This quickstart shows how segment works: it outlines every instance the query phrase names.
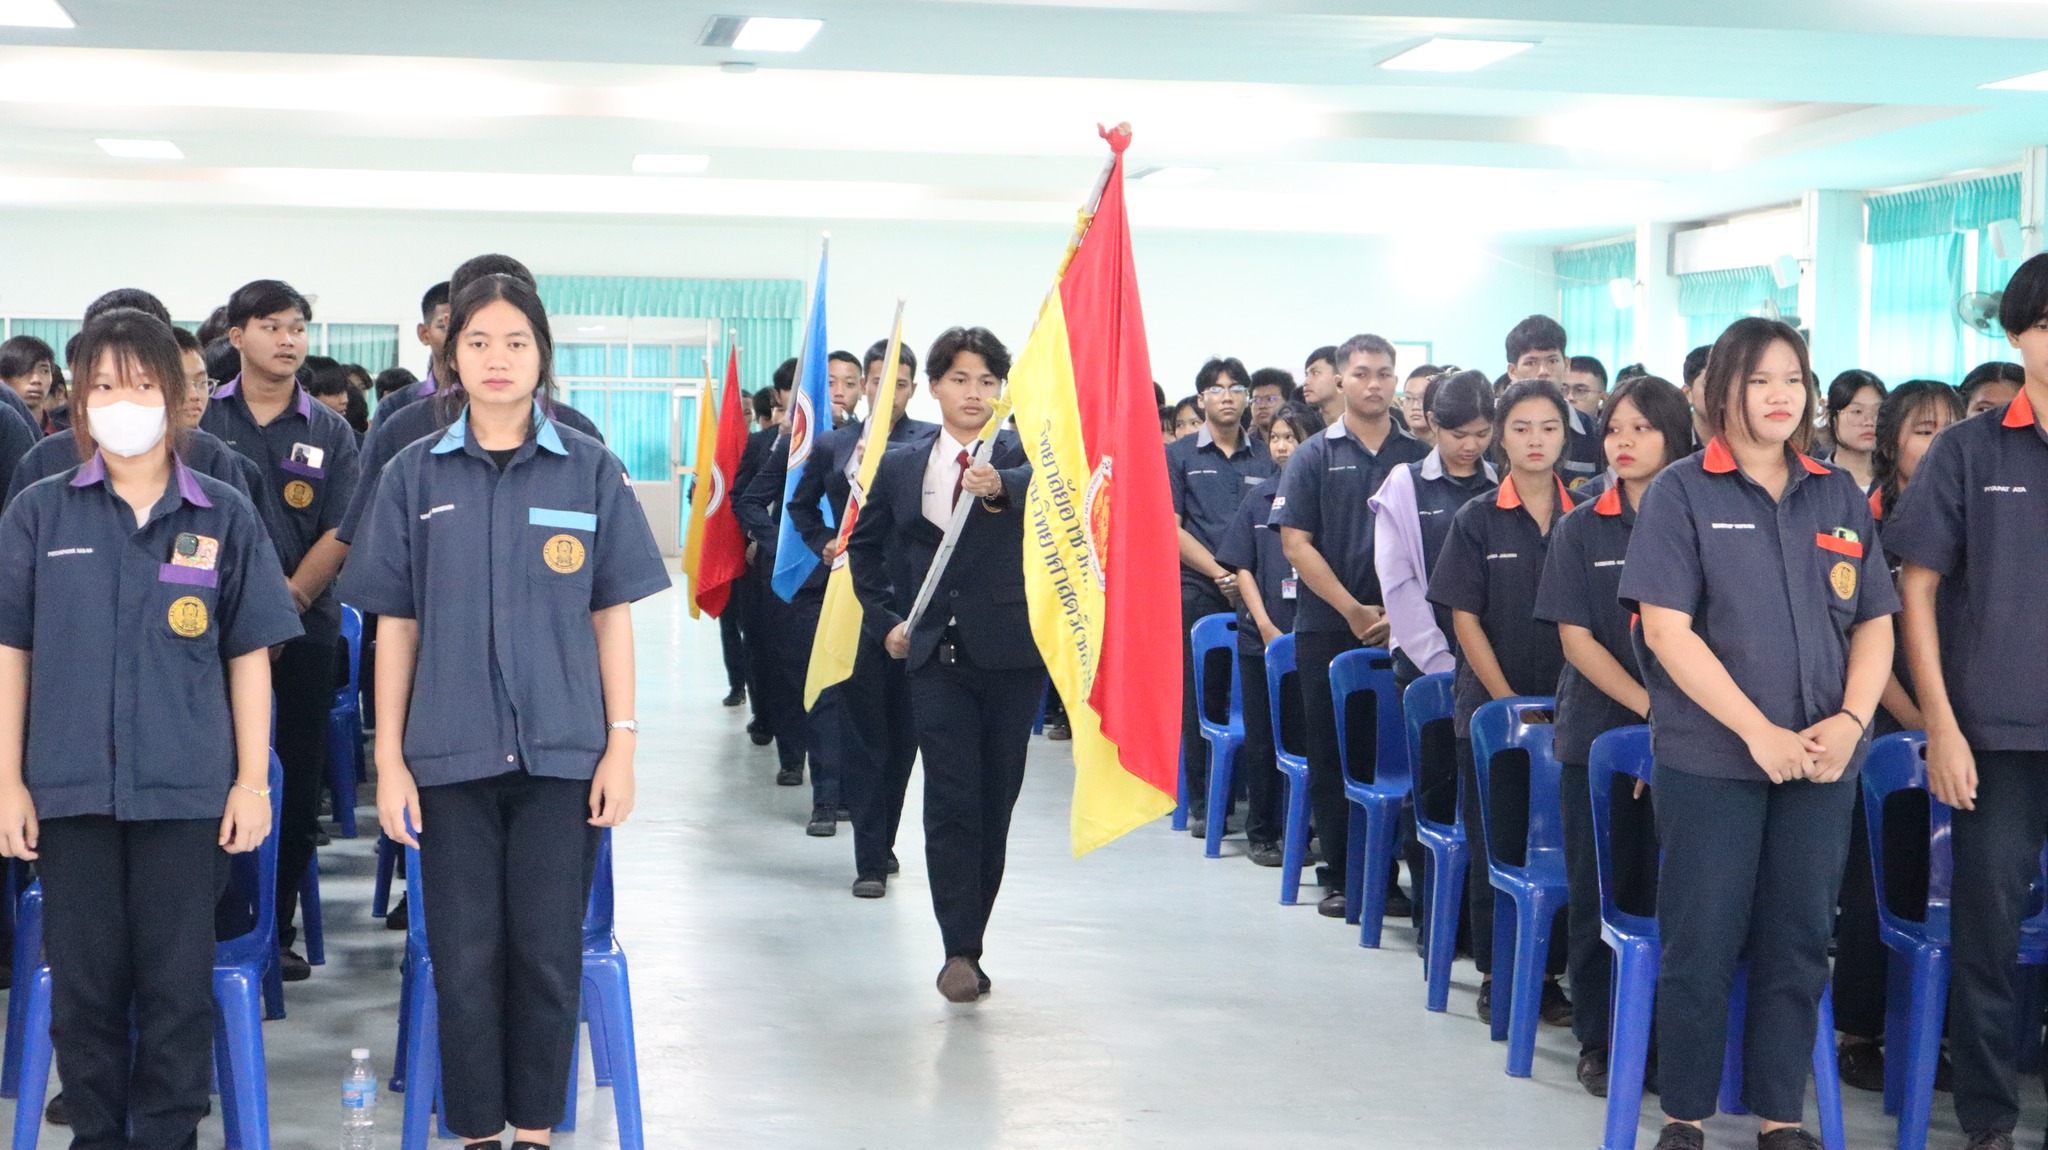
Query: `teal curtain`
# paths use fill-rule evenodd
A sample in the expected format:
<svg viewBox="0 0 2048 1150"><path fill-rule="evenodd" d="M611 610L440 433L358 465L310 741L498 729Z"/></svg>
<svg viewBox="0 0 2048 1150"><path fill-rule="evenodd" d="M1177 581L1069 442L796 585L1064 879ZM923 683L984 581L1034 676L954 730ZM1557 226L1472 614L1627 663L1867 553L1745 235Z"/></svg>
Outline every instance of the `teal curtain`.
<svg viewBox="0 0 2048 1150"><path fill-rule="evenodd" d="M9 337L23 335L36 337L48 344L61 359L67 342L82 329L82 321L69 319L13 319L8 325Z"/></svg>
<svg viewBox="0 0 2048 1150"><path fill-rule="evenodd" d="M1874 246L1951 233L1978 230L1999 219L2015 219L2019 216L2020 178L2018 173L1941 184L1868 199L1866 242Z"/></svg>
<svg viewBox="0 0 2048 1150"><path fill-rule="evenodd" d="M2011 258L1999 260L1993 250L1987 226L1976 230L1977 274L1973 290L1986 293L2002 292L2022 261L2016 254ZM2018 354L1995 324L1990 334L1981 334L1972 329L1963 330L1965 372L1977 364L1992 360L2018 362Z"/></svg>
<svg viewBox="0 0 2048 1150"><path fill-rule="evenodd" d="M556 345L555 370L564 400L592 419L604 433L608 444L635 480L664 481L674 478L669 469L671 436L677 432L671 419L681 419L679 464L692 467L696 456L696 396L674 397L668 381L702 372L703 348L697 346L573 343ZM634 383L638 380L662 380L657 383Z"/></svg>
<svg viewBox="0 0 2048 1150"><path fill-rule="evenodd" d="M1875 244L1871 252L1868 360L1863 366L1891 382L1927 377L1955 384L1968 369L1962 328L1953 312L1963 272L1964 236L1954 231Z"/></svg>
<svg viewBox="0 0 2048 1150"><path fill-rule="evenodd" d="M344 364L359 365L374 374L398 365L400 327L390 324L358 324L330 323L325 325L325 354Z"/></svg>
<svg viewBox="0 0 2048 1150"><path fill-rule="evenodd" d="M552 314L632 318L644 316L714 320L722 334L739 329L741 385L747 393L769 385L775 367L795 353L798 327L804 315L805 282L797 279L705 279L642 277L539 276L540 297ZM722 373L723 351L715 371Z"/></svg>
<svg viewBox="0 0 2048 1150"><path fill-rule="evenodd" d="M1629 241L1556 252L1553 264L1560 287L1559 318L1568 335L1570 353L1598 358L1611 376L1634 358L1634 310L1615 307L1609 283L1615 279L1636 279L1635 242Z"/></svg>
<svg viewBox="0 0 2048 1150"><path fill-rule="evenodd" d="M739 374L742 391L748 394L770 385L776 367L797 354L800 319L759 319L738 318L725 320L725 339L735 342L739 350ZM722 346L714 371L718 387L723 388L725 351Z"/></svg>
<svg viewBox="0 0 2048 1150"><path fill-rule="evenodd" d="M1798 304L1798 286L1779 288L1770 267L1752 266L1741 268L1679 275L1678 312L1686 319L1689 344L1694 346L1711 345L1735 320L1764 313L1765 300L1775 301L1781 317L1796 324Z"/></svg>

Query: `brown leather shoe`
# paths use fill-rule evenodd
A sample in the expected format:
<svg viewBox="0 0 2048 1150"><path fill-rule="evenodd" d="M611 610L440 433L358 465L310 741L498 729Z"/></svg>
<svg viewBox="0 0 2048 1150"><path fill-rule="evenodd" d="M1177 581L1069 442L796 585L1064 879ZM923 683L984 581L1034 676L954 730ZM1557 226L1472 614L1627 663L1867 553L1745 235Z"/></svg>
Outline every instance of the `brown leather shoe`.
<svg viewBox="0 0 2048 1150"><path fill-rule="evenodd" d="M948 959L937 977L937 989L950 1002L963 1004L976 1002L980 994L980 975L973 961L967 958L957 956Z"/></svg>

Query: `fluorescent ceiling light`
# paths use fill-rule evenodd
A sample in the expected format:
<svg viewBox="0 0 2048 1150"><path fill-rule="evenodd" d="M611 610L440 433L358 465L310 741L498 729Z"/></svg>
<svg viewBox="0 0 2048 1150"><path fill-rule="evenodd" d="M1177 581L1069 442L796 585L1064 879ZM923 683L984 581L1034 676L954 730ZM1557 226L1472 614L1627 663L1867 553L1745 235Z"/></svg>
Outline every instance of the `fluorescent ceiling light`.
<svg viewBox="0 0 2048 1150"><path fill-rule="evenodd" d="M185 158L181 150L172 142L164 140L102 138L95 140L102 150L111 156L128 159L171 160L180 160Z"/></svg>
<svg viewBox="0 0 2048 1150"><path fill-rule="evenodd" d="M710 162L709 155L679 154L639 154L634 157L633 172L640 174L699 174L707 170Z"/></svg>
<svg viewBox="0 0 2048 1150"><path fill-rule="evenodd" d="M1535 47L1533 42L1519 41L1451 39L1439 36L1379 64L1383 69L1440 72L1471 72Z"/></svg>
<svg viewBox="0 0 2048 1150"><path fill-rule="evenodd" d="M1979 85L1980 89L2027 91L2048 91L2048 71L2040 71L2000 81Z"/></svg>
<svg viewBox="0 0 2048 1150"><path fill-rule="evenodd" d="M57 0L0 0L0 26L70 29L75 28L75 22Z"/></svg>
<svg viewBox="0 0 2048 1150"><path fill-rule="evenodd" d="M1215 175L1215 169L1198 167L1154 167L1138 173L1134 178L1148 187L1183 187L1203 182Z"/></svg>
<svg viewBox="0 0 2048 1150"><path fill-rule="evenodd" d="M794 52L802 50L822 27L822 20L809 19L753 17L745 20L733 41L732 47L740 51Z"/></svg>

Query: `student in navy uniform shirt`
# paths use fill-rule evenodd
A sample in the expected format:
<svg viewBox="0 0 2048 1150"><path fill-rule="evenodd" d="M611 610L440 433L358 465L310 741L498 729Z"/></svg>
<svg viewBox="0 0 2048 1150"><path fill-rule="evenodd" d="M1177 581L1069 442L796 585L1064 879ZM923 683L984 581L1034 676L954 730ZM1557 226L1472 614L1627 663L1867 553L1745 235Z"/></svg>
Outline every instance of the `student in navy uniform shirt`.
<svg viewBox="0 0 2048 1150"><path fill-rule="evenodd" d="M1265 647L1293 627L1299 584L1272 519L1281 484L1278 473L1259 483L1244 498L1216 550L1215 561L1234 573L1239 594L1237 651L1245 736L1238 758L1237 777L1244 781L1249 804L1245 824L1249 857L1257 866L1281 866L1281 784L1265 669ZM1283 470L1301 443L1311 440L1326 427L1316 409L1299 402L1283 406L1267 426L1265 442L1276 470Z"/></svg>
<svg viewBox="0 0 2048 1150"><path fill-rule="evenodd" d="M1492 496L1472 499L1457 512L1430 579L1429 601L1450 610L1457 639L1454 724L1461 781L1461 817L1471 852L1466 890L1474 960L1482 976L1478 1008L1482 1022L1491 1018L1493 890L1490 883L1470 731L1472 714L1486 702L1516 696L1554 695L1563 662L1557 631L1536 620L1534 608L1552 526L1575 506L1556 468L1564 452L1570 410L1559 387L1547 380L1531 379L1511 384L1497 401L1495 441L1509 471ZM1504 858L1519 859L1528 821L1526 782L1520 783L1498 763L1486 822ZM1570 1022L1570 1005L1554 977L1562 971L1563 932L1554 935L1549 975L1542 988L1542 1018L1552 1026Z"/></svg>
<svg viewBox="0 0 2048 1150"><path fill-rule="evenodd" d="M1567 967L1572 985L1574 1032L1581 1046L1575 1076L1594 1096L1606 1096L1611 958L1602 939L1596 847L1587 775L1592 741L1608 731L1645 722L1650 708L1631 636L1632 621L1617 596L1638 505L1653 478L1687 451L1691 438L1690 409L1681 390L1663 379L1639 375L1623 382L1608 397L1596 421L1604 440L1605 464L1620 480L1558 521L1551 538L1535 606L1536 618L1556 625L1566 663L1558 679L1553 753L1560 765L1563 823L1569 882ZM1616 846L1616 880L1654 891L1656 855L1647 797L1614 795L1612 838Z"/></svg>
<svg viewBox="0 0 2048 1150"><path fill-rule="evenodd" d="M1860 757L1892 657L1891 615L1898 606L1865 497L1849 474L1803 455L1814 412L1810 365L1799 333L1781 322L1751 317L1732 324L1717 341L1693 400L1712 437L1706 451L1669 466L1642 499L1619 594L1639 614L1656 761L1654 789L1662 851L1657 910L1664 954L1657 993L1659 1072L1666 1123L1658 1150L1698 1150L1702 1120L1716 1112L1731 983L1738 961L1748 961L1744 1106L1762 1119L1761 1150L1817 1146L1798 1126L1801 1117Z"/></svg>
<svg viewBox="0 0 2048 1150"><path fill-rule="evenodd" d="M429 365L426 377L380 398L372 422L372 428L397 412L419 400L432 397L439 389L435 371L443 359L449 316L452 281L442 281L429 288L421 300L421 321L416 328L416 337L429 351ZM477 274L511 270L507 268L493 267L485 271L480 269ZM511 257L495 257L509 261Z"/></svg>
<svg viewBox="0 0 2048 1150"><path fill-rule="evenodd" d="M2048 256L2036 255L2016 270L2004 293L1999 320L2021 357L2026 382L2010 403L1954 425L1937 435L1886 526L1887 547L1903 560L1904 634L1927 736L1927 771L1933 796L1953 808L1954 884L1952 894L1953 968L1948 1019L1958 1120L1976 1148L2009 1147L2018 1112L2011 973L2048 820L2048 695L2040 689L2043 652L2048 650L2048 618L2038 607L2038 587L2048 560L2048 315Z"/></svg>
<svg viewBox="0 0 2048 1150"><path fill-rule="evenodd" d="M987 424L1010 365L1009 352L986 328L952 328L937 338L926 360L929 389L943 412L942 430L928 442L893 449L884 457L847 549L867 628L883 634L887 654L905 662L925 779L924 816L929 883L946 955L936 986L952 1003L974 1002L992 986L981 966L985 932L1003 877L1010 817L1022 783L1029 735L1046 677L1030 628L1023 577L1024 500L1031 469L1013 432L1000 432L983 462L967 467L973 442ZM926 611L912 628L906 620L957 506L962 499L975 501Z"/></svg>
<svg viewBox="0 0 2048 1150"><path fill-rule="evenodd" d="M747 728L753 745L764 746L774 739L775 723L784 703L778 693L782 678L772 665L775 653L768 565L772 564L772 552L764 564L759 544L749 538L746 548L746 570L734 586L747 653L747 667L751 720ZM747 437L730 492L736 505L738 495L747 491L780 434L781 421L795 373L796 359L787 359L773 374L771 386L756 393L756 419L760 426Z"/></svg>
<svg viewBox="0 0 2048 1150"><path fill-rule="evenodd" d="M454 300L443 401L467 404L438 440L412 443L388 467L344 582L348 599L382 616L376 751L379 819L387 836L418 848L440 1014L446 1121L464 1140L492 1145L508 1124L518 1145L540 1145L561 1119L578 1018L582 921L601 829L623 824L634 803L634 660L630 603L668 588L669 576L620 462L598 442L548 419L553 344L546 315L533 288L508 275L472 281Z"/></svg>
<svg viewBox="0 0 2048 1150"><path fill-rule="evenodd" d="M1568 336L1563 326L1546 315L1531 315L1516 325L1504 340L1509 367L1505 378L1509 383L1530 378L1553 382L1563 393L1572 363L1566 352ZM1566 449L1557 470L1571 488L1593 477L1602 468L1601 441L1591 416L1568 405Z"/></svg>
<svg viewBox="0 0 2048 1150"><path fill-rule="evenodd" d="M1349 818L1329 684L1329 663L1343 651L1386 644L1389 632L1374 566L1374 517L1368 501L1395 467L1423 459L1430 449L1397 426L1389 410L1397 382L1394 347L1380 336L1361 333L1337 348L1344 416L1297 450L1283 478L1272 521L1281 528L1283 547L1300 580L1295 627L1297 668L1302 692L1313 819L1328 866L1319 913L1341 919L1346 912L1343 887Z"/></svg>
<svg viewBox="0 0 2048 1150"><path fill-rule="evenodd" d="M312 311L304 297L282 281L259 279L237 290L229 301L230 336L241 355L243 374L217 389L202 419L202 427L262 469L264 486L255 500L302 613L307 634L287 646L271 668L277 712L275 746L284 770L277 881L277 918L286 980L308 978L311 968L291 949L297 893L314 850L328 726L335 687L340 608L330 586L348 549L335 534L357 478L357 445L346 420L312 399L295 380L306 353L306 326Z"/></svg>
<svg viewBox="0 0 2048 1150"><path fill-rule="evenodd" d="M79 342L78 445L70 471L25 493L0 519L0 854L36 862L45 897L45 950L52 977L51 1030L77 1146L188 1147L207 1108L214 1022L215 905L228 877L228 854L253 850L269 832L269 648L298 636L302 627L254 506L231 487L190 471L175 455L180 434L168 417L185 398L178 350L167 324L124 308L88 323Z"/></svg>
<svg viewBox="0 0 2048 1150"><path fill-rule="evenodd" d="M1204 833L1207 802L1207 745L1200 732L1199 713L1202 703L1195 697L1189 630L1203 616L1232 611L1236 578L1212 554L1248 491L1275 471L1266 447L1247 434L1246 414L1251 391L1249 374L1237 358L1210 359L1197 373L1196 398L1204 419L1198 431L1167 446L1165 467L1179 530L1182 619L1182 743L1190 811L1190 832L1198 836ZM1210 676L1219 698L1227 694L1228 675Z"/></svg>

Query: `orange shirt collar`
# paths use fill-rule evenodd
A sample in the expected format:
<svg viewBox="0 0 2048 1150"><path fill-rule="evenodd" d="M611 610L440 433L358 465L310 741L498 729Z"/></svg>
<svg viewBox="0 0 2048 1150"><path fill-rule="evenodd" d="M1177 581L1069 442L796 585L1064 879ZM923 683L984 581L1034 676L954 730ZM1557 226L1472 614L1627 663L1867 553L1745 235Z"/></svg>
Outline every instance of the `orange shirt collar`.
<svg viewBox="0 0 2048 1150"><path fill-rule="evenodd" d="M2009 428L2023 428L2031 426L2037 421L2027 393L2023 386L2011 403L2002 421L2002 426Z"/></svg>
<svg viewBox="0 0 2048 1150"><path fill-rule="evenodd" d="M1497 507L1504 510L1517 509L1523 507L1523 502L1515 485L1510 477L1504 477L1498 488L1495 502ZM1571 511L1575 505L1561 477L1554 477L1557 485L1559 514Z"/></svg>
<svg viewBox="0 0 2048 1150"><path fill-rule="evenodd" d="M1608 488L1595 503L1595 514L1611 517L1621 515L1623 511L1623 493L1618 478L1614 485Z"/></svg>
<svg viewBox="0 0 2048 1150"><path fill-rule="evenodd" d="M1882 490L1873 490L1869 497L1869 507L1874 520L1881 521L1883 517L1882 500Z"/></svg>
<svg viewBox="0 0 2048 1150"><path fill-rule="evenodd" d="M1727 474L1737 470L1738 466L1730 448L1723 437L1717 436L1704 448L1703 469L1712 474ZM1796 457L1806 471L1815 475L1825 475L1830 471L1829 467L1800 452L1795 452Z"/></svg>

